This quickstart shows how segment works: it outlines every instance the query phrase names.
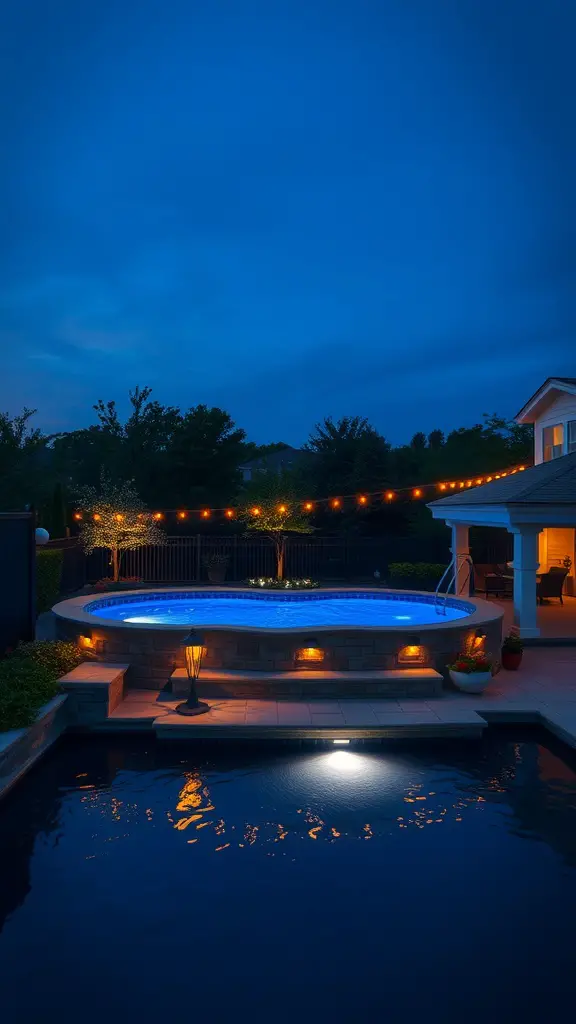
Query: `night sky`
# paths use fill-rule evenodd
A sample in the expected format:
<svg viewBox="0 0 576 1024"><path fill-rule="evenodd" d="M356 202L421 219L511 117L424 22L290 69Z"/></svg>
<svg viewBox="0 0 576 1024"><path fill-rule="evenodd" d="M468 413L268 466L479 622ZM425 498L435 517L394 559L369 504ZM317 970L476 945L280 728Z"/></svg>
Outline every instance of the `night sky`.
<svg viewBox="0 0 576 1024"><path fill-rule="evenodd" d="M201 402L223 405L255 441L303 442L314 422L325 415L364 414L395 444L417 431L471 424L486 410L512 415L548 375L576 375L576 192L575 71L576 4L562 0L18 0L0 14L0 113L3 157L0 163L0 409L39 408L38 424L49 430L88 425L94 400L116 398L124 410L129 386L151 384L159 401L187 406Z"/></svg>

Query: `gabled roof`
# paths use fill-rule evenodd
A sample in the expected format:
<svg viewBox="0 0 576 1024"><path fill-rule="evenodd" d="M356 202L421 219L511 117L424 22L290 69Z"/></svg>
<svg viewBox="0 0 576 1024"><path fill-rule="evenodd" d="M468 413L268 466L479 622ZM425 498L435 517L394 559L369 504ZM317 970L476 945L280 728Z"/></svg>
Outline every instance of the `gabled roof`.
<svg viewBox="0 0 576 1024"><path fill-rule="evenodd" d="M439 508L445 507L491 505L576 505L576 451L567 455L491 482L465 490L430 503L430 507Z"/></svg>
<svg viewBox="0 0 576 1024"><path fill-rule="evenodd" d="M547 379L522 408L515 418L518 423L533 423L538 417L553 400L555 393L567 393L576 395L576 377L552 377Z"/></svg>

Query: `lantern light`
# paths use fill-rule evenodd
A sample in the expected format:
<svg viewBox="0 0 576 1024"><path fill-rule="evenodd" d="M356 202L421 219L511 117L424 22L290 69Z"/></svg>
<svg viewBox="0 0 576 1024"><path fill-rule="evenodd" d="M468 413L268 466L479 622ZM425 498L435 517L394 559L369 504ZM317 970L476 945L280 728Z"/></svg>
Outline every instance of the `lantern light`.
<svg viewBox="0 0 576 1024"><path fill-rule="evenodd" d="M406 644L398 651L398 664L422 664L425 659L425 650L420 643L420 637L415 634L406 636Z"/></svg>
<svg viewBox="0 0 576 1024"><path fill-rule="evenodd" d="M302 647L296 651L295 658L295 663L307 662L316 663L324 661L325 654L324 650L320 647L318 639L315 636L305 637Z"/></svg>
<svg viewBox="0 0 576 1024"><path fill-rule="evenodd" d="M203 702L199 701L197 693L197 682L201 669L204 650L204 635L193 629L182 642L184 650L186 670L189 684L189 694L186 701L177 706L176 711L183 715L191 716L203 714L211 710L210 706Z"/></svg>

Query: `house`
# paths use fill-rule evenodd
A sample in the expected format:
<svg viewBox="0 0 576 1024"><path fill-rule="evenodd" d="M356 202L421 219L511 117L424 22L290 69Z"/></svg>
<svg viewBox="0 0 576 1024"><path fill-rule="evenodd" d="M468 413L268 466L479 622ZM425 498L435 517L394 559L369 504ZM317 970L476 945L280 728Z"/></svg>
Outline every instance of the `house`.
<svg viewBox="0 0 576 1024"><path fill-rule="evenodd" d="M547 379L515 417L518 423L534 425L534 466L521 472L514 471L494 481L432 502L429 506L434 518L443 520L452 528L452 551L456 576L456 593L469 593L469 528L473 525L503 527L514 535L514 559L512 564L514 600L514 620L522 637L537 637L540 633L537 614L538 569L542 573L571 564L568 584L573 586L573 573L576 562L575 539L576 517L576 378L555 377Z"/></svg>
<svg viewBox="0 0 576 1024"><path fill-rule="evenodd" d="M252 480L259 474L281 475L282 473L289 472L304 467L316 458L316 453L303 449L299 449L286 445L281 449L268 453L245 462L239 467L244 483Z"/></svg>

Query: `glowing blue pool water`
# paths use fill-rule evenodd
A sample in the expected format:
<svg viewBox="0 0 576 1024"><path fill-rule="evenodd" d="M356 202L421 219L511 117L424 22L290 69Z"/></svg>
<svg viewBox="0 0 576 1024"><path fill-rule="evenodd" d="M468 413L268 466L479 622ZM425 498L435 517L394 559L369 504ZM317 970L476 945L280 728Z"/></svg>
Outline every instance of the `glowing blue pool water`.
<svg viewBox="0 0 576 1024"><path fill-rule="evenodd" d="M473 612L473 605L455 599L449 602L439 615L433 596L406 595L401 597L384 592L299 593L295 594L192 591L186 592L117 596L90 602L84 610L102 619L137 625L204 625L273 629L291 629L319 627L396 627L425 624L460 619Z"/></svg>

